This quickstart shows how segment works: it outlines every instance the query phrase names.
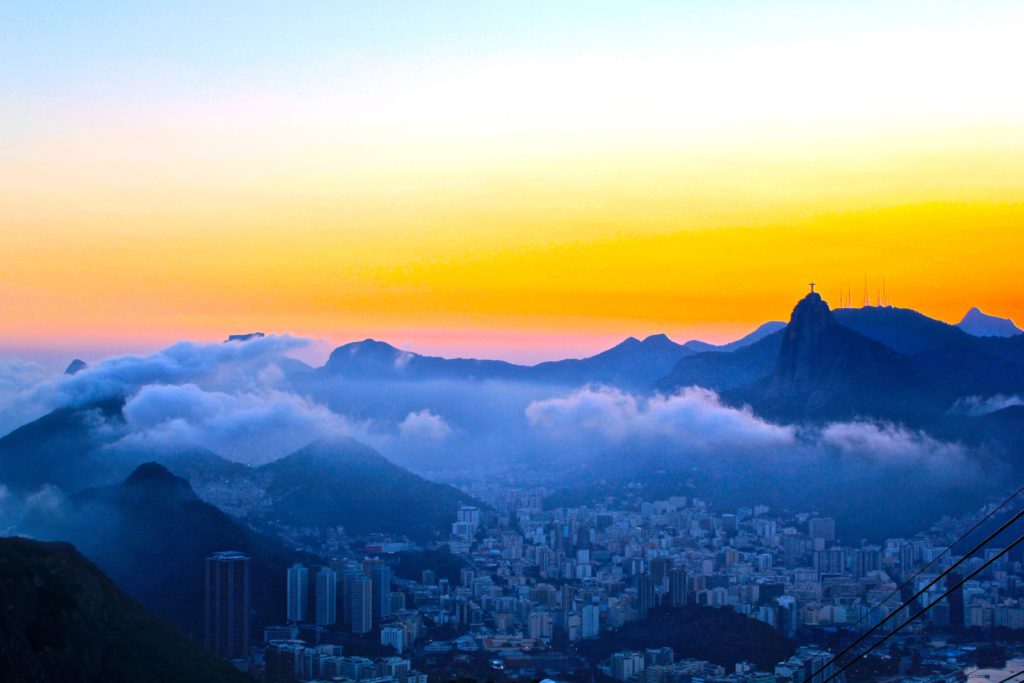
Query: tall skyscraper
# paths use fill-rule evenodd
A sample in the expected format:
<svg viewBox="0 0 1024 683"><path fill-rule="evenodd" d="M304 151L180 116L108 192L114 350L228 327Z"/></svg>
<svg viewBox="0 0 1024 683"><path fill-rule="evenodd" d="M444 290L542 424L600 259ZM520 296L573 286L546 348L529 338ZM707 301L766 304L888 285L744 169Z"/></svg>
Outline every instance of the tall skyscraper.
<svg viewBox="0 0 1024 683"><path fill-rule="evenodd" d="M315 576L315 590L316 624L321 626L334 625L337 621L336 611L337 607L337 573L327 567L322 567Z"/></svg>
<svg viewBox="0 0 1024 683"><path fill-rule="evenodd" d="M672 607L680 607L686 605L688 601L688 581L687 572L682 568L674 568L669 573L669 591L670 603Z"/></svg>
<svg viewBox="0 0 1024 683"><path fill-rule="evenodd" d="M373 583L369 577L360 574L352 576L349 586L350 592L350 621L352 633L359 634L365 634L372 630L373 615L372 611L373 597Z"/></svg>
<svg viewBox="0 0 1024 683"><path fill-rule="evenodd" d="M596 604L585 605L582 609L581 632L582 638L595 638L599 636L600 632L600 609Z"/></svg>
<svg viewBox="0 0 1024 683"><path fill-rule="evenodd" d="M660 589L667 578L672 566L672 561L670 558L660 557L651 560L650 565L650 573L656 589Z"/></svg>
<svg viewBox="0 0 1024 683"><path fill-rule="evenodd" d="M391 591L391 568L383 562L378 561L371 564L372 596L372 606L374 618L380 620L390 617L391 611L390 595Z"/></svg>
<svg viewBox="0 0 1024 683"><path fill-rule="evenodd" d="M287 569L287 598L286 619L291 622L300 623L306 621L309 598L309 581L308 568L298 563Z"/></svg>
<svg viewBox="0 0 1024 683"><path fill-rule="evenodd" d="M207 648L216 654L227 659L248 657L250 644L250 621L251 559L242 553L231 551L222 551L207 557L205 563L205 610L204 641Z"/></svg>
<svg viewBox="0 0 1024 683"><path fill-rule="evenodd" d="M348 562L342 567L341 590L341 613L342 621L345 626L351 626L352 604L352 583L356 576L363 576L363 571L360 565L354 562Z"/></svg>
<svg viewBox="0 0 1024 683"><path fill-rule="evenodd" d="M876 546L868 546L853 550L853 577L857 579L863 578L871 572L881 570L881 549Z"/></svg>
<svg viewBox="0 0 1024 683"><path fill-rule="evenodd" d="M645 619L650 611L655 607L655 591L653 579L649 574L641 574L636 577L637 601L637 611L640 618Z"/></svg>

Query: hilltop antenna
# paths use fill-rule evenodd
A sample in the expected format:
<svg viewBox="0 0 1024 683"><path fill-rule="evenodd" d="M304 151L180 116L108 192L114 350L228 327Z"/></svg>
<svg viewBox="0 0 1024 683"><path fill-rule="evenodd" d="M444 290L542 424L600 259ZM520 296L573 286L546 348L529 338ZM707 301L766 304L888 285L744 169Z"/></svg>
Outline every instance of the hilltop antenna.
<svg viewBox="0 0 1024 683"><path fill-rule="evenodd" d="M862 306L867 308L869 305L869 296L867 280L866 274L864 277L864 290Z"/></svg>

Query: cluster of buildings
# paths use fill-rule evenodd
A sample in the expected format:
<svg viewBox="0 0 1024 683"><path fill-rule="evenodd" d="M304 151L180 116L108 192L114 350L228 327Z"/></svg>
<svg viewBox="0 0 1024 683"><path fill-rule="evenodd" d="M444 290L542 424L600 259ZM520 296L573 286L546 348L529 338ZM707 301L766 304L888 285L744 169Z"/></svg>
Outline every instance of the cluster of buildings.
<svg viewBox="0 0 1024 683"><path fill-rule="evenodd" d="M380 557L366 557L362 561L336 560L332 566L321 566L316 573L315 591L312 602L309 590L309 569L298 563L287 571L287 620L295 624L312 623L319 627L336 627L354 635L361 636L375 632L379 633L381 644L390 646L400 655L419 635L418 618L406 623L406 619L413 615L406 607L406 593L395 589L392 567Z"/></svg>
<svg viewBox="0 0 1024 683"><path fill-rule="evenodd" d="M305 640L268 637L261 658L257 655L249 670L257 678L268 683L296 683L300 681L308 683L347 681L363 683L427 683L427 675L413 669L411 660L396 656L387 656L374 659L361 656L344 656L343 646L331 644L312 646Z"/></svg>
<svg viewBox="0 0 1024 683"><path fill-rule="evenodd" d="M801 631L826 627L865 628L887 618L902 602L896 587L909 579L915 590L922 589L961 556L949 546L973 519L948 522L911 538L888 539L878 544L841 543L834 518L806 513L778 516L762 505L718 513L698 499L675 497L622 509L606 506L543 509L539 494L502 489L473 491L493 506L495 522L469 552L474 566L482 571L484 586L492 575L505 583L502 596L514 595L529 604L528 613L546 612L570 636L577 633L571 625L584 621L585 609L596 607L592 622L611 629L647 616L652 608L693 604L727 608L770 625L789 638ZM929 611L922 625L1019 629L1024 627L1024 571L1005 555ZM923 594L921 604L927 604L1000 551L989 547L982 556L969 559ZM487 587L472 586L471 604L484 606ZM512 625L530 633L529 620L512 618ZM898 625L903 615L893 615L886 626ZM496 611L490 621L505 623Z"/></svg>
<svg viewBox="0 0 1024 683"><path fill-rule="evenodd" d="M486 657L495 670L508 672L512 662L524 670L544 670L541 661L572 662L553 654L648 616L653 611L695 604L730 610L763 623L787 637L822 643L838 628L864 629L893 615L884 628L892 628L910 614L892 615L901 603L897 586L908 578L921 589L958 556L948 546L971 520L944 523L912 538L888 539L877 544L842 542L833 518L809 513L778 515L762 505L717 512L699 499L680 497L626 505L609 500L599 505L545 509L543 491L496 487L471 490L488 508L460 508L447 544L462 564L457 579L427 568L415 579L396 577L399 555L339 558L322 567L293 566L281 580L287 593L287 625L269 634L264 645L266 681L338 679L373 680L419 675L410 667L394 669L395 661L437 663L453 655ZM1024 575L1020 564L1004 557L935 606L910 632L924 627L1024 629ZM714 664L691 659L676 660L667 647L639 652L621 651L605 661L583 663L622 681L665 683L694 679L736 681L795 680L820 665L818 649L803 650L771 671L758 671L749 663L727 672ZM250 656L249 636L238 614L248 612L247 558L237 553L219 553L207 559L207 647L230 659ZM329 645L312 646L288 630L300 624L315 626L315 643L325 634L339 633L388 646L392 656L377 661L342 656ZM945 579L924 593L923 605L940 595L955 579ZM969 558L958 570L960 577L979 567L987 557ZM296 679L283 676L294 668Z"/></svg>
<svg viewBox="0 0 1024 683"><path fill-rule="evenodd" d="M697 679L705 683L824 683L829 680L841 681L834 667L829 665L829 655L817 649L805 647L801 648L790 658L776 665L772 672L759 672L756 666L748 661L737 662L728 672L726 667L704 660L689 658L677 660L671 648L663 646L642 651L625 650L613 653L607 662L602 663L599 668L604 675L626 683L691 683Z"/></svg>

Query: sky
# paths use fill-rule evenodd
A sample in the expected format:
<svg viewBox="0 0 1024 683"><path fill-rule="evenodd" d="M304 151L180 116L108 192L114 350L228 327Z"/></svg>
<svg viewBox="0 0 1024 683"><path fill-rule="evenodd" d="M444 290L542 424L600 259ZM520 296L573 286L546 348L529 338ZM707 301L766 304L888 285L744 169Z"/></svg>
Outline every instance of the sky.
<svg viewBox="0 0 1024 683"><path fill-rule="evenodd" d="M848 287L859 304L866 278L873 301L884 280L890 301L954 323L971 307L1024 320L1024 290L1018 284L1024 233L1024 95L1018 70L1024 62L1024 5L1008 2L730 2L350 2L4 3L0 13L0 291L0 356L66 359L159 348L177 339L214 340L253 329L321 339L318 350L371 336L420 352L532 361L593 353L629 335L727 341L770 319L785 319L811 279L833 304Z"/></svg>

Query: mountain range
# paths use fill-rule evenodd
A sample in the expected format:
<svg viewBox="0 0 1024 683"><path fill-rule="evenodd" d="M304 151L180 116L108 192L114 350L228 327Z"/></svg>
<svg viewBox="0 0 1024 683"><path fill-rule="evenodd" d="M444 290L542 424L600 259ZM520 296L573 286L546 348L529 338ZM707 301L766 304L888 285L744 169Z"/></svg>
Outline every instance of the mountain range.
<svg viewBox="0 0 1024 683"><path fill-rule="evenodd" d="M976 337L957 327L927 317L913 310L888 307L831 310L818 294L811 294L798 303L785 329L771 334L756 343L732 353L706 352L682 358L668 375L655 383L658 390L669 393L694 384L722 392L725 399L738 405L748 404L766 418L812 421L858 417L882 419L929 428L948 419L958 399L1017 394L1024 391L1024 334L1011 337Z"/></svg>
<svg viewBox="0 0 1024 683"><path fill-rule="evenodd" d="M348 438L324 439L260 467L250 467L197 447L129 447L118 443L124 421L120 399L74 408L60 408L0 438L0 482L12 493L28 495L52 484L65 493L86 497L74 502L96 502L87 497L128 476L133 469L151 459L179 474L201 497L257 529L285 525L331 529L343 528L349 534L387 533L423 540L446 534L459 506L475 502L453 487L432 482L394 464L370 447Z"/></svg>
<svg viewBox="0 0 1024 683"><path fill-rule="evenodd" d="M697 341L679 344L662 335L630 339L594 356L523 366L501 361L423 356L372 339L337 347L324 366L304 373L322 382L364 380L412 383L423 381L475 382L489 380L571 387L600 383L630 391L672 393L688 385L718 390L729 403L749 404L760 414L773 419L822 420L862 416L927 427L943 420L959 399L1024 392L1024 335L1013 333L1012 321L986 316L973 308L959 325L951 325L910 310L886 306L831 309L818 294L801 300L788 323L769 322L736 342L717 346ZM293 375L296 384L304 389L314 386Z"/></svg>
<svg viewBox="0 0 1024 683"><path fill-rule="evenodd" d="M655 334L642 339L630 337L609 349L589 357L545 362L529 366L500 361L427 356L399 349L385 342L369 339L340 346L331 353L325 365L314 371L321 377L342 377L350 379L401 380L405 381L442 380L474 381L495 380L570 386L592 383L613 385L629 389L647 388L668 373L680 359L699 353L715 351L726 353L747 347L786 326L781 322L768 322L747 335L727 344L719 346L696 340L678 344L663 334Z"/></svg>

